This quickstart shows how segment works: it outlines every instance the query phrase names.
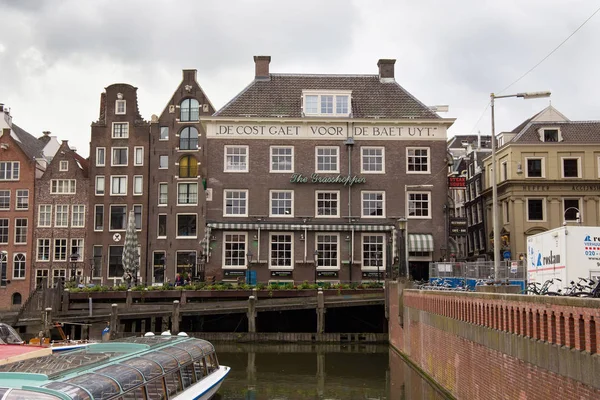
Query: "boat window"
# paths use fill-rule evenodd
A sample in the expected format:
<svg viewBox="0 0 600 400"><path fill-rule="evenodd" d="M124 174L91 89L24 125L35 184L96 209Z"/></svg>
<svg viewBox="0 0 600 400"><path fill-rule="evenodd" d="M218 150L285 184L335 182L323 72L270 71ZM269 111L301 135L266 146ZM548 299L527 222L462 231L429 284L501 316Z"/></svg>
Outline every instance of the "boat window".
<svg viewBox="0 0 600 400"><path fill-rule="evenodd" d="M55 381L42 386L46 388L58 391L68 396L74 400L88 400L90 399L89 395L86 391L79 387L59 381Z"/></svg>
<svg viewBox="0 0 600 400"><path fill-rule="evenodd" d="M197 380L201 380L205 375L206 377L206 371L203 360L201 359L199 360L195 360L193 363L195 372L197 379Z"/></svg>
<svg viewBox="0 0 600 400"><path fill-rule="evenodd" d="M210 353L214 352L214 347L210 342L202 340L195 340L194 343L195 344L199 346L202 350L204 354Z"/></svg>
<svg viewBox="0 0 600 400"><path fill-rule="evenodd" d="M162 377L151 381L146 384L146 392L148 400L162 400L166 399L166 393L164 385L164 381Z"/></svg>
<svg viewBox="0 0 600 400"><path fill-rule="evenodd" d="M188 364L188 365L182 367L181 370L182 383L184 388L187 388L195 383L196 383L196 378L194 370L194 366L192 364Z"/></svg>
<svg viewBox="0 0 600 400"><path fill-rule="evenodd" d="M211 353L213 354L210 354L206 357L205 358L208 371L208 374L210 374L214 372L214 371L218 369L218 366L215 359L215 353Z"/></svg>
<svg viewBox="0 0 600 400"><path fill-rule="evenodd" d="M129 391L123 394L122 398L120 399L125 400L145 400L145 396L143 387L139 387L137 388Z"/></svg>
<svg viewBox="0 0 600 400"><path fill-rule="evenodd" d="M172 397L174 394L182 391L181 382L180 380L178 371L174 371L173 373L166 375L165 376L165 380L169 397Z"/></svg>
<svg viewBox="0 0 600 400"><path fill-rule="evenodd" d="M87 390L92 396L93 400L102 400L107 399L120 393L121 391L118 384L113 379L95 374L87 373L67 380L64 382L75 384Z"/></svg>
<svg viewBox="0 0 600 400"><path fill-rule="evenodd" d="M141 385L143 383L143 379L142 374L130 366L116 364L118 365L111 365L93 372L99 374L106 375L117 381L120 385L123 391L131 390L133 387Z"/></svg>
<svg viewBox="0 0 600 400"><path fill-rule="evenodd" d="M172 356L176 358L180 365L182 365L188 363L192 361L191 355L185 350L174 347L170 347L162 350L160 351L167 353Z"/></svg>
<svg viewBox="0 0 600 400"><path fill-rule="evenodd" d="M12 389L4 399L7 400L30 400L34 398L37 400L59 400L59 398L53 395L36 392L29 391L16 389ZM0 399L3 393L0 388Z"/></svg>
<svg viewBox="0 0 600 400"><path fill-rule="evenodd" d="M161 375L162 375L162 369L159 364L151 360L140 358L135 358L123 361L119 364L123 364L137 369L142 373L146 381L151 380Z"/></svg>
<svg viewBox="0 0 600 400"><path fill-rule="evenodd" d="M197 359L202 358L203 354L203 352L201 348L195 344L190 342L184 342L174 346L180 349L182 349L190 353L193 359Z"/></svg>
<svg viewBox="0 0 600 400"><path fill-rule="evenodd" d="M164 352L157 351L150 354L139 358L147 359L151 359L156 362L162 367L165 372L167 372L176 368L179 366L177 360L172 356Z"/></svg>

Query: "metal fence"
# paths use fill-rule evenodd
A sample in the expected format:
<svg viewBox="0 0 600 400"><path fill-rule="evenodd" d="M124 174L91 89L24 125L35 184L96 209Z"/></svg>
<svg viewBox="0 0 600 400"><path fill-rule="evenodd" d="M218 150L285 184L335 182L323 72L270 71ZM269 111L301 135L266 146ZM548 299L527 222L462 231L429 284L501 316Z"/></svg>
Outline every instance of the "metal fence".
<svg viewBox="0 0 600 400"><path fill-rule="evenodd" d="M476 262L434 262L429 264L429 278L451 278L482 279L482 280L495 279L494 261L478 261ZM526 280L526 266L524 261L500 261L500 268L498 276L498 280Z"/></svg>

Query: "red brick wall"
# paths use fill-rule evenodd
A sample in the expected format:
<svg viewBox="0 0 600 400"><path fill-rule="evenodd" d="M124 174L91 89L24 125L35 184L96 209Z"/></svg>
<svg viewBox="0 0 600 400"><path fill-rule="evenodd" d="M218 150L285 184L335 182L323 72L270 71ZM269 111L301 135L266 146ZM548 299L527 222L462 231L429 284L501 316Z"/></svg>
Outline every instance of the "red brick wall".
<svg viewBox="0 0 600 400"><path fill-rule="evenodd" d="M440 384L460 399L544 399L555 398L559 394L561 399L591 399L600 398L600 389L585 384L578 380L567 377L572 371L559 374L494 349L494 338L506 339L505 334L514 339L549 345L565 343L561 348L592 360L589 365L598 365L597 343L599 333L595 323L600 317L599 300L585 300L578 306L570 299L555 299L544 298L545 302L534 302L537 298L512 295L452 294L415 291L405 291L403 299L404 328L400 323L398 316L398 302L397 288L395 284L390 286L389 322L390 344L405 354ZM462 333L456 334L458 326L467 329L474 326L489 336L490 346L466 339Z"/></svg>

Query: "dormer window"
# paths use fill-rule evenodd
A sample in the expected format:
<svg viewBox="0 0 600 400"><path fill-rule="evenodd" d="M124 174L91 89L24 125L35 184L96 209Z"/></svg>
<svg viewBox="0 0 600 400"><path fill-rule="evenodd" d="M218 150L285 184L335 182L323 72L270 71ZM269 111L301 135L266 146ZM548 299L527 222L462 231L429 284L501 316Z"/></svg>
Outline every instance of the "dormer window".
<svg viewBox="0 0 600 400"><path fill-rule="evenodd" d="M334 92L320 91L303 91L303 112L305 116L329 116L346 117L350 115L351 105L350 107L351 91L338 91Z"/></svg>
<svg viewBox="0 0 600 400"><path fill-rule="evenodd" d="M545 142L561 142L562 140L560 129L556 128L541 128L538 132L540 139L540 141Z"/></svg>
<svg viewBox="0 0 600 400"><path fill-rule="evenodd" d="M126 113L126 101L124 100L116 100L115 107L115 114L122 115Z"/></svg>

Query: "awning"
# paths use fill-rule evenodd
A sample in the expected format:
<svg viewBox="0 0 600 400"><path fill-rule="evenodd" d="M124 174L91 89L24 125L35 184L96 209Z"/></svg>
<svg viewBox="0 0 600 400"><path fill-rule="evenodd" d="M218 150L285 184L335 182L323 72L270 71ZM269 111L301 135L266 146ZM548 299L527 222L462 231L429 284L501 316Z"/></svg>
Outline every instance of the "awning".
<svg viewBox="0 0 600 400"><path fill-rule="evenodd" d="M409 252L432 252L434 249L434 245L433 236L430 234L408 234L408 248Z"/></svg>
<svg viewBox="0 0 600 400"><path fill-rule="evenodd" d="M305 230L316 231L353 231L372 232L391 231L395 229L394 225L382 225L360 224L289 224L267 223L227 223L215 222L213 223L207 223L207 227L212 229L229 230L256 230L283 231L296 230L301 231Z"/></svg>

